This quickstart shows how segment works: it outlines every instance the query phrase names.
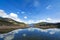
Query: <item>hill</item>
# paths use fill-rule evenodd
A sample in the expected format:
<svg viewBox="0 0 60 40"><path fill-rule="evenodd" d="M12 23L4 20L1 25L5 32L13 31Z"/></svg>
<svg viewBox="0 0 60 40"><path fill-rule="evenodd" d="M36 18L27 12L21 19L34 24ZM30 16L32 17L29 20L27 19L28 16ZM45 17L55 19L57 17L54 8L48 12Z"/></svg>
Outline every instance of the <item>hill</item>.
<svg viewBox="0 0 60 40"><path fill-rule="evenodd" d="M34 24L35 27L40 28L46 29L49 28L60 28L60 23L51 23L45 22L42 22Z"/></svg>
<svg viewBox="0 0 60 40"><path fill-rule="evenodd" d="M28 27L28 25L22 22L18 22L12 19L8 18L4 18L0 17L0 33L8 32L15 29L26 28Z"/></svg>

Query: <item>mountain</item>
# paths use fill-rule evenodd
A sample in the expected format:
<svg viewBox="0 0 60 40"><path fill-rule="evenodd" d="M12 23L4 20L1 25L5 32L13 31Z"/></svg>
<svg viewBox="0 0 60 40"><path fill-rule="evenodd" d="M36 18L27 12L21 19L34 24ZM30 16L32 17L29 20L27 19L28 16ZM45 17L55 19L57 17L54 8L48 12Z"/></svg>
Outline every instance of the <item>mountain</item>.
<svg viewBox="0 0 60 40"><path fill-rule="evenodd" d="M26 24L22 22L18 22L12 19L8 18L4 18L0 17L0 26L4 26L2 25L7 26L12 26L16 25L14 26L18 25L17 26L21 24L25 25L23 24Z"/></svg>
<svg viewBox="0 0 60 40"><path fill-rule="evenodd" d="M45 22L42 22L34 24L34 27L46 29L49 28L60 28L60 23L51 23Z"/></svg>
<svg viewBox="0 0 60 40"><path fill-rule="evenodd" d="M16 29L27 28L28 28L28 25L22 22L18 22L10 18L4 18L0 17L0 33L8 32Z"/></svg>
<svg viewBox="0 0 60 40"><path fill-rule="evenodd" d="M34 27L34 24L29 24L28 23L29 27Z"/></svg>

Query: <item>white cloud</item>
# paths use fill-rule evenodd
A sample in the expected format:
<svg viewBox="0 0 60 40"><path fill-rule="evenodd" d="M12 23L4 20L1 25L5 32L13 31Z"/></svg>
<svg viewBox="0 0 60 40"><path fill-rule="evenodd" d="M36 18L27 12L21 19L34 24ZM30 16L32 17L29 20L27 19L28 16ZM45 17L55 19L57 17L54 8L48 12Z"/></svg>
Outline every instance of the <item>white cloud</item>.
<svg viewBox="0 0 60 40"><path fill-rule="evenodd" d="M47 19L40 20L40 22L51 22L53 20L50 18L45 18Z"/></svg>
<svg viewBox="0 0 60 40"><path fill-rule="evenodd" d="M49 22L53 20L50 18L45 18L47 19L43 19L38 22Z"/></svg>
<svg viewBox="0 0 60 40"><path fill-rule="evenodd" d="M29 20L24 22L27 24L30 24L35 22L33 20Z"/></svg>
<svg viewBox="0 0 60 40"><path fill-rule="evenodd" d="M57 19L55 19L48 18L38 21L41 22L46 22L55 23L60 22L60 19L55 20Z"/></svg>
<svg viewBox="0 0 60 40"><path fill-rule="evenodd" d="M18 15L14 13L10 13L9 16L17 18L18 16Z"/></svg>
<svg viewBox="0 0 60 40"><path fill-rule="evenodd" d="M7 15L7 12L6 14L4 10L0 10L0 16L4 18L10 18L17 21L22 22L20 18L18 18L18 15L14 13L11 13Z"/></svg>
<svg viewBox="0 0 60 40"><path fill-rule="evenodd" d="M47 18L48 22L49 21L53 20L51 18Z"/></svg>
<svg viewBox="0 0 60 40"><path fill-rule="evenodd" d="M36 23L40 22L39 21L29 20L24 22L27 24Z"/></svg>
<svg viewBox="0 0 60 40"><path fill-rule="evenodd" d="M17 21L22 22L22 21L18 16L18 15L14 13L11 13L8 15L9 17L10 18Z"/></svg>
<svg viewBox="0 0 60 40"><path fill-rule="evenodd" d="M35 21L33 20L23 21L27 24L35 23L44 22L55 23L60 22L60 20L58 20L50 18L48 18L44 19Z"/></svg>
<svg viewBox="0 0 60 40"><path fill-rule="evenodd" d="M29 20L28 23L34 23L34 21L33 20Z"/></svg>
<svg viewBox="0 0 60 40"><path fill-rule="evenodd" d="M60 20L58 20L50 18L48 18L44 19L35 21L33 20L23 21L27 24L35 23L44 22L55 23L60 22Z"/></svg>
<svg viewBox="0 0 60 40"><path fill-rule="evenodd" d="M24 16L25 19L27 19L27 16Z"/></svg>
<svg viewBox="0 0 60 40"><path fill-rule="evenodd" d="M26 13L22 11L21 13L23 14Z"/></svg>
<svg viewBox="0 0 60 40"><path fill-rule="evenodd" d="M46 22L46 20L44 18L43 20L39 20L39 22Z"/></svg>
<svg viewBox="0 0 60 40"><path fill-rule="evenodd" d="M17 21L26 23L30 24L33 23L44 22L51 22L49 23L53 22L52 23L60 22L60 19L56 19L48 18L40 20L34 21L35 20L31 20L25 21L20 19L17 14L13 13L7 14L7 12L6 14L4 10L0 10L0 16L6 18L10 18ZM29 17L25 16L23 17L26 19Z"/></svg>
<svg viewBox="0 0 60 40"><path fill-rule="evenodd" d="M3 17L7 17L8 15L3 11L5 10L0 10L0 16Z"/></svg>

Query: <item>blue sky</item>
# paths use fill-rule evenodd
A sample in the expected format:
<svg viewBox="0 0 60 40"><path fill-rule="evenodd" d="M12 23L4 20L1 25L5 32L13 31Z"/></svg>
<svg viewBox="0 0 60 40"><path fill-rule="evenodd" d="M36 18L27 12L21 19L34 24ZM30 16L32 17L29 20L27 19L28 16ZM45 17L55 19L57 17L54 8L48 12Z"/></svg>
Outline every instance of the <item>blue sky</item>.
<svg viewBox="0 0 60 40"><path fill-rule="evenodd" d="M8 17L18 21L22 21L26 23L32 23L45 21L50 22L60 22L60 0L0 0L0 16L4 17Z"/></svg>

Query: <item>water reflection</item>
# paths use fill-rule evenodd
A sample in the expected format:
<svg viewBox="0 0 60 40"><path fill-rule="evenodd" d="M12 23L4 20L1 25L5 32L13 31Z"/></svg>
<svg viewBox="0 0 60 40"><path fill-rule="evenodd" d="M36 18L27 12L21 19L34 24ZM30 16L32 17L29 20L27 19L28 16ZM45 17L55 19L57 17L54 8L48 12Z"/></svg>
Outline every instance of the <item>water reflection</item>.
<svg viewBox="0 0 60 40"><path fill-rule="evenodd" d="M45 29L33 28L28 28L24 29L18 29L8 33L4 34L0 34L0 40L60 40L60 29L55 28L51 29Z"/></svg>

